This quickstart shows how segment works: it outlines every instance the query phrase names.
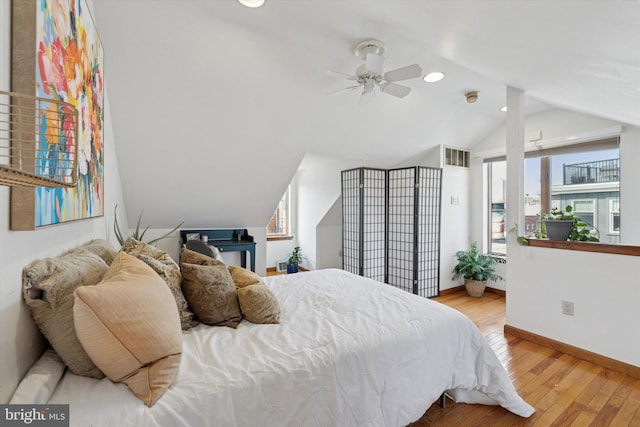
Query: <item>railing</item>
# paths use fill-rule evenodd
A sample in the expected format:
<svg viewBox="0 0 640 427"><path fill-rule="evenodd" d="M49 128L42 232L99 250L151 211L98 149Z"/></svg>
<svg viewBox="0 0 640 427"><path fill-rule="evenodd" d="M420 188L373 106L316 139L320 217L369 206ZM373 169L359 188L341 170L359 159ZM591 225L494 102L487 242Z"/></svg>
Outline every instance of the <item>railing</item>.
<svg viewBox="0 0 640 427"><path fill-rule="evenodd" d="M606 160L581 163L567 165L563 165L563 181L564 185L592 183L613 182L619 181L619 158Z"/></svg>

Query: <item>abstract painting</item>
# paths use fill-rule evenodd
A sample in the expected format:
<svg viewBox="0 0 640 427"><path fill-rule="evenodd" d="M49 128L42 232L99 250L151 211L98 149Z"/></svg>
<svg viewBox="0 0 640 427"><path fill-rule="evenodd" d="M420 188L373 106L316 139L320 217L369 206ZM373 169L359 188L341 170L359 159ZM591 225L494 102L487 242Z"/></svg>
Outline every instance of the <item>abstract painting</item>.
<svg viewBox="0 0 640 427"><path fill-rule="evenodd" d="M104 214L103 101L103 50L89 10L85 0L22 0L13 2L12 19L13 30L12 53L12 77L13 91L71 103L78 111L78 142L77 153L69 153L77 156L77 186L72 188L56 187L38 187L31 193L27 190L15 192L15 205L28 207L20 212L19 226L15 227L12 219L12 229L27 229L100 216ZM51 140L44 131L35 143L40 151L55 150L64 150L64 141L66 124L62 123L63 128L56 140ZM51 109L35 119L40 129L50 126L48 116L56 113ZM23 199L33 193L34 203L26 203ZM22 218L33 208L33 220ZM14 204L14 192L12 188L12 205ZM35 164L36 168L49 166ZM16 213L12 207L12 216Z"/></svg>

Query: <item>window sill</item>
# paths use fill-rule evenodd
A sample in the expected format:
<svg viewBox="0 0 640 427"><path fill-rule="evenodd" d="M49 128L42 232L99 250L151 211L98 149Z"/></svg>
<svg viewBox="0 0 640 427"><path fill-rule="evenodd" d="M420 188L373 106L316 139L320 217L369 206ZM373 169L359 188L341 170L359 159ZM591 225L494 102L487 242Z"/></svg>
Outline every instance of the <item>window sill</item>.
<svg viewBox="0 0 640 427"><path fill-rule="evenodd" d="M294 237L292 236L267 236L266 240L269 241L278 241L293 240Z"/></svg>
<svg viewBox="0 0 640 427"><path fill-rule="evenodd" d="M613 254L637 256L640 256L640 246L623 245L589 242L556 241L543 239L526 239L529 246L581 251Z"/></svg>

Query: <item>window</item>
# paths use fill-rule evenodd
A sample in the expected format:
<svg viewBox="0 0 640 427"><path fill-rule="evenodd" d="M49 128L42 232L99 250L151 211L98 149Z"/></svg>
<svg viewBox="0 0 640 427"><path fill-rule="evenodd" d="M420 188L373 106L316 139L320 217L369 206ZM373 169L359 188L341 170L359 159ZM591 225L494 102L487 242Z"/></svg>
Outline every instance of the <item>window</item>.
<svg viewBox="0 0 640 427"><path fill-rule="evenodd" d="M290 238L290 188L289 186L279 203L267 226L267 238L273 240L280 238Z"/></svg>
<svg viewBox="0 0 640 427"><path fill-rule="evenodd" d="M530 237L540 228L540 217L554 208L563 209L569 204L573 207L574 213L600 230L600 242L617 243L619 239L620 222L619 209L619 182L620 184L618 137L568 146L530 151L525 152L525 161L524 192L525 236ZM506 246L502 233L509 228L504 217L506 194L506 163L505 158L486 159L488 176L489 210L488 214L490 235L488 239L490 253L506 253Z"/></svg>
<svg viewBox="0 0 640 427"><path fill-rule="evenodd" d="M609 199L609 234L619 235L620 231L620 218L619 203L619 199Z"/></svg>
<svg viewBox="0 0 640 427"><path fill-rule="evenodd" d="M573 209L573 213L579 217L585 222L592 225L596 222L596 201L592 199L588 200L572 200L570 204Z"/></svg>

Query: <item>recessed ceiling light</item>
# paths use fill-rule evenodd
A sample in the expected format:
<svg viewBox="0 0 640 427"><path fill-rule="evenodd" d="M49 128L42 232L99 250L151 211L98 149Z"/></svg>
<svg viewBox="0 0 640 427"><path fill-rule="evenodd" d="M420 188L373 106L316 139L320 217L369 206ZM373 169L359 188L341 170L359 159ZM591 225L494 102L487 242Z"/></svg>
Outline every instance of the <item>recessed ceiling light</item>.
<svg viewBox="0 0 640 427"><path fill-rule="evenodd" d="M256 8L260 7L264 4L266 0L237 0L239 3L247 7L252 8Z"/></svg>
<svg viewBox="0 0 640 427"><path fill-rule="evenodd" d="M435 71L436 72L431 72L427 74L423 77L423 80L430 83L439 81L443 79L444 78L444 74L443 72Z"/></svg>
<svg viewBox="0 0 640 427"><path fill-rule="evenodd" d="M508 107L506 106L504 106L500 108L501 113L502 112L506 112L508 109Z"/></svg>

